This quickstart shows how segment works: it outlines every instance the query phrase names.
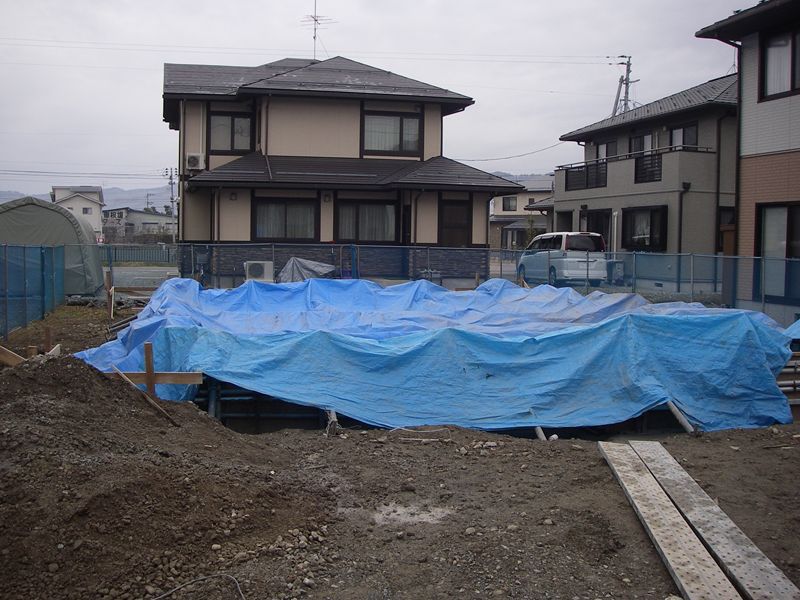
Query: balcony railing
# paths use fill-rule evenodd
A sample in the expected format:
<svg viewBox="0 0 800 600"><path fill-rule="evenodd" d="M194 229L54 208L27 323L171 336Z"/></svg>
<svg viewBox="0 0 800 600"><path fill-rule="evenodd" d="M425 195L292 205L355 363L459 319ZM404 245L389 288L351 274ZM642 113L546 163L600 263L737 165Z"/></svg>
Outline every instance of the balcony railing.
<svg viewBox="0 0 800 600"><path fill-rule="evenodd" d="M565 191L572 191L603 187L607 186L608 163L631 159L635 160L634 169L634 183L640 183L661 181L662 175L662 155L669 152L684 151L703 153L714 153L713 149L706 147L678 145L637 152L629 153L606 158L557 166L556 170L565 170Z"/></svg>
<svg viewBox="0 0 800 600"><path fill-rule="evenodd" d="M587 163L582 166L566 169L566 174L565 185L567 191L580 190L607 186L607 163L604 161L596 161L591 163Z"/></svg>

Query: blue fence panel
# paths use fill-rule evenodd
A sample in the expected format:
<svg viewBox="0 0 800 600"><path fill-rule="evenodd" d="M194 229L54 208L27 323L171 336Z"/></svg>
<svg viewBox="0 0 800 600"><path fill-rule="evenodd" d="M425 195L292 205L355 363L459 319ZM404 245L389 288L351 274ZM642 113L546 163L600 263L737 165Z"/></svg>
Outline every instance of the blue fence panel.
<svg viewBox="0 0 800 600"><path fill-rule="evenodd" d="M53 253L54 249L51 247L44 247L42 250L42 271L43 293L43 308L45 313L51 311L55 308L54 291L54 274Z"/></svg>
<svg viewBox="0 0 800 600"><path fill-rule="evenodd" d="M5 335L8 330L8 311L7 294L8 290L7 283L8 246L4 244L0 248L0 260L3 260L0 264L0 334Z"/></svg>
<svg viewBox="0 0 800 600"><path fill-rule="evenodd" d="M6 295L7 305L7 327L5 334L16 328L24 325L26 321L26 305L25 268L25 248L17 246L6 246L7 256L6 264L7 272L7 291Z"/></svg>
<svg viewBox="0 0 800 600"><path fill-rule="evenodd" d="M54 279L54 305L57 306L63 304L65 300L64 284L65 268L65 249L63 246L53 247Z"/></svg>

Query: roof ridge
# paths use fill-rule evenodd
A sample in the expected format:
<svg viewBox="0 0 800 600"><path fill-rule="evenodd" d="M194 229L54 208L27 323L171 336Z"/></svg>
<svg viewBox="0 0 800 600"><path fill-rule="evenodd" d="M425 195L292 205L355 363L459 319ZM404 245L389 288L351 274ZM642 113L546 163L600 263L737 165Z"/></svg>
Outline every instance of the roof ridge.
<svg viewBox="0 0 800 600"><path fill-rule="evenodd" d="M265 77L259 78L250 82L241 85L236 89L240 89L252 85L261 81L264 81L296 71L304 69L324 61L319 61L317 62L293 68L289 68L279 73L275 73L271 75ZM258 68L266 66L274 63L266 63L265 65L261 65L253 68Z"/></svg>

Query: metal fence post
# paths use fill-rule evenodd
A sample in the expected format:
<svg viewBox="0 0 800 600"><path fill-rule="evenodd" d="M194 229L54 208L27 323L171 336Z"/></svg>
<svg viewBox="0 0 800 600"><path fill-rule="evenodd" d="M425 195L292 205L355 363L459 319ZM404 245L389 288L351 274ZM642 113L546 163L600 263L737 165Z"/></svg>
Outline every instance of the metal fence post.
<svg viewBox="0 0 800 600"><path fill-rule="evenodd" d="M636 287L637 265L636 257L637 255L635 250L632 254L632 292L636 294Z"/></svg>
<svg viewBox="0 0 800 600"><path fill-rule="evenodd" d="M428 246L426 247L427 253L427 269L429 273L431 268L430 257L430 246Z"/></svg>
<svg viewBox="0 0 800 600"><path fill-rule="evenodd" d="M690 253L690 302L694 302L694 253Z"/></svg>
<svg viewBox="0 0 800 600"><path fill-rule="evenodd" d="M760 288L761 286L761 312L765 314L765 307L766 303L765 296L765 279L766 261L766 257L762 256L761 259Z"/></svg>
<svg viewBox="0 0 800 600"><path fill-rule="evenodd" d="M4 301L5 305L4 318L4 337L5 341L8 341L9 333L9 282L8 278L9 274L8 262L9 264L8 249L9 249L8 244L3 244L4 250Z"/></svg>
<svg viewBox="0 0 800 600"><path fill-rule="evenodd" d="M585 289L585 293L588 294L589 282L589 252L587 249L586 254L586 268Z"/></svg>
<svg viewBox="0 0 800 600"><path fill-rule="evenodd" d="M27 326L28 320L28 314L27 297L28 293L27 278L27 255L26 246L22 245L23 255L23 303L24 315L23 319L22 326Z"/></svg>

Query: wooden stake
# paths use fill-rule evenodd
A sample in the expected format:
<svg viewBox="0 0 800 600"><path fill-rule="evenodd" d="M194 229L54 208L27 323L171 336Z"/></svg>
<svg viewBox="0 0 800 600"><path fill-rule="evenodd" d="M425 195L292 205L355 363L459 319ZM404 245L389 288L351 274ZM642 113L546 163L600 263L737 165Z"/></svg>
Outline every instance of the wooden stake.
<svg viewBox="0 0 800 600"><path fill-rule="evenodd" d="M0 345L0 363L12 367L17 365L26 360L21 356L10 350Z"/></svg>
<svg viewBox="0 0 800 600"><path fill-rule="evenodd" d="M673 415L686 432L691 434L696 431L683 414L678 408L672 401L668 401L666 404Z"/></svg>
<svg viewBox="0 0 800 600"><path fill-rule="evenodd" d="M38 350L37 346L31 345L27 347L27 358L32 358L38 355Z"/></svg>
<svg viewBox="0 0 800 600"><path fill-rule="evenodd" d="M540 426L536 426L535 428L535 432L537 437L540 441L547 441L547 438L544 433L542 428Z"/></svg>
<svg viewBox="0 0 800 600"><path fill-rule="evenodd" d="M48 326L44 326L44 349L45 353L49 353L53 347L52 340L52 329Z"/></svg>
<svg viewBox="0 0 800 600"><path fill-rule="evenodd" d="M146 379L146 385L148 394L153 397L156 397L155 382L155 376L153 360L153 350L151 341L144 344L144 356Z"/></svg>
<svg viewBox="0 0 800 600"><path fill-rule="evenodd" d="M134 388L146 401L172 424L176 427L180 427L179 423L172 418L161 406L146 393L139 388L118 369L114 366L111 366L118 375L120 377Z"/></svg>
<svg viewBox="0 0 800 600"><path fill-rule="evenodd" d="M332 410L326 410L326 414L328 421L326 428L325 435L328 436L332 436L337 434L338 424L338 418L336 412Z"/></svg>

